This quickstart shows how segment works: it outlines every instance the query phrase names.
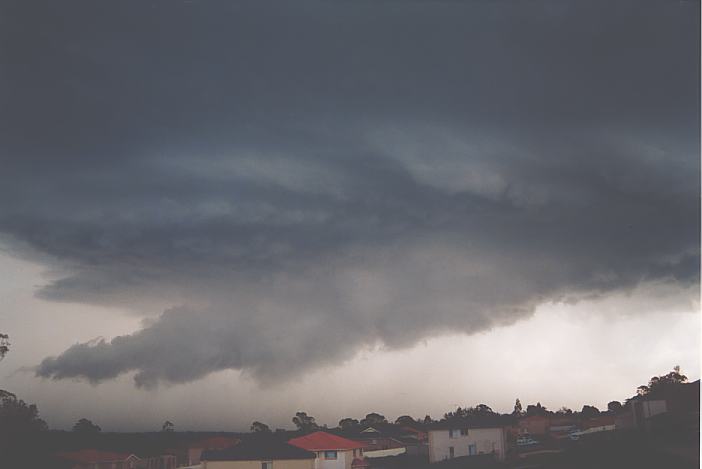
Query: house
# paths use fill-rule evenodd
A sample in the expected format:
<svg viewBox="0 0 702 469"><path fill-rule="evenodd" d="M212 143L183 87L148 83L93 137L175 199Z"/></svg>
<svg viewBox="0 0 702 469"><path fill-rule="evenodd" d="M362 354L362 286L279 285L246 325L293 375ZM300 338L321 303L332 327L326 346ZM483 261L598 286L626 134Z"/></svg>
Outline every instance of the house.
<svg viewBox="0 0 702 469"><path fill-rule="evenodd" d="M364 454L366 458L370 459L391 456L396 456L401 454L418 455L426 455L428 451L427 433L416 428L394 424L386 423L378 423L354 432L347 432L343 435L363 443Z"/></svg>
<svg viewBox="0 0 702 469"><path fill-rule="evenodd" d="M62 452L55 455L57 459L72 469L136 469L140 467L141 460L133 454L103 451L99 451L94 449L85 449L71 452Z"/></svg>
<svg viewBox="0 0 702 469"><path fill-rule="evenodd" d="M315 469L352 469L352 466L356 467L360 467L364 465L363 456L363 443L322 431L318 431L307 435L291 439L287 442L292 445L315 453L317 457L315 461Z"/></svg>
<svg viewBox="0 0 702 469"><path fill-rule="evenodd" d="M576 430L579 426L579 422L577 418L571 415L556 415L552 415L549 420L548 435L555 440L568 438L570 433Z"/></svg>
<svg viewBox="0 0 702 469"><path fill-rule="evenodd" d="M461 419L457 420L437 423L429 427L428 435L429 443L429 462L433 463L464 456L487 455L493 455L498 461L502 461L506 458L507 446L507 438L505 424L498 419L485 419L481 420Z"/></svg>
<svg viewBox="0 0 702 469"><path fill-rule="evenodd" d="M590 418L583 421L581 425L583 430L579 432L579 435L589 435L594 433L598 433L606 431L612 431L616 429L616 419L615 415L604 414L599 416Z"/></svg>
<svg viewBox="0 0 702 469"><path fill-rule="evenodd" d="M428 436L427 432L423 429L423 425L412 426L405 425L401 426L401 430L406 436L414 438L421 443L428 443Z"/></svg>
<svg viewBox="0 0 702 469"><path fill-rule="evenodd" d="M155 456L142 457L140 462L138 466L139 469L175 469L177 466L177 457L173 454L163 454Z"/></svg>
<svg viewBox="0 0 702 469"><path fill-rule="evenodd" d="M544 436L549 432L550 420L547 415L532 415L520 418L517 423L518 429L520 435L539 436Z"/></svg>
<svg viewBox="0 0 702 469"><path fill-rule="evenodd" d="M206 450L202 452L200 465L201 469L315 469L316 454L272 437L262 437L244 440L238 444L225 449L217 450Z"/></svg>
<svg viewBox="0 0 702 469"><path fill-rule="evenodd" d="M636 396L630 400L629 405L632 416L633 427L640 430L650 431L656 429L663 431L666 426L668 431L685 428L692 432L699 431L700 403L700 380L690 383L683 383L666 386L645 396Z"/></svg>
<svg viewBox="0 0 702 469"><path fill-rule="evenodd" d="M188 445L187 449L186 462L186 466L196 466L200 463L202 452L206 450L219 450L228 448L236 445L241 442L238 438L222 436L216 436L194 442Z"/></svg>

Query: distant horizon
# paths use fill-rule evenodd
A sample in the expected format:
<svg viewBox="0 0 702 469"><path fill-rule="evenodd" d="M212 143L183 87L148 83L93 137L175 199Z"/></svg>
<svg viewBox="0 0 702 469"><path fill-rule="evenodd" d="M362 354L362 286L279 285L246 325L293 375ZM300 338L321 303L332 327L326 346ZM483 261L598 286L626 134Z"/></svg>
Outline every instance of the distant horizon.
<svg viewBox="0 0 702 469"><path fill-rule="evenodd" d="M441 415L433 416L427 413L423 416L406 414L400 414L396 416L389 416L377 409L361 415L345 415L332 424L319 421L313 413L300 408L297 412L304 412L311 417L314 417L319 431L340 429L339 422L344 418L354 418L359 421L358 428L372 426L375 424L363 424L359 422L373 412L385 417L388 424L396 424L398 418L408 415L421 424L426 416L432 417L432 422L444 421L446 413L455 411L457 408L451 408ZM257 433L251 430L251 425L256 421L267 425L271 432L283 431L290 432L303 431L299 428L287 426L269 425L265 421L255 420L249 423L244 429L236 430L221 430L180 428L173 422L166 420L173 423L173 428L168 431L184 433ZM545 411L552 415L575 416L581 413L583 406L594 404L586 403L576 408L570 408L563 406L553 409L542 404ZM151 430L104 430L98 422L93 420L88 416L83 417L84 418L101 427L101 433L160 433L164 431L161 427ZM504 416L514 415L514 408L508 411L503 411L493 408L488 402L480 402L470 406L460 406L464 408L471 408L483 404L488 406L496 414ZM520 401L523 408L522 416L527 416L527 406L541 404L541 402L524 402ZM612 399L607 403L615 401L625 406L625 401L637 395L635 391L631 396L621 399ZM599 406L594 405L601 413L607 414L609 410L606 404L603 409ZM49 428L49 430L62 431L71 431L72 427L66 428ZM693 384L701 379L692 379L688 378L686 384ZM572 413L561 412L562 407L568 408ZM292 412L290 422L294 416L296 412ZM163 425L163 421L158 425Z"/></svg>

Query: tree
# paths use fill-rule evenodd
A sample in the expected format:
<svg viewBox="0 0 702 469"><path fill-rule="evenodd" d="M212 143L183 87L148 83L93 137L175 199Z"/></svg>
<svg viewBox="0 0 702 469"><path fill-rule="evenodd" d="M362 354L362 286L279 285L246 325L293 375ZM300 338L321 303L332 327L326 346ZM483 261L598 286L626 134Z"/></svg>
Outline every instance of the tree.
<svg viewBox="0 0 702 469"><path fill-rule="evenodd" d="M433 422L433 420L430 415L426 414L423 420L423 422L425 425L429 424Z"/></svg>
<svg viewBox="0 0 702 469"><path fill-rule="evenodd" d="M358 419L348 418L349 417L341 419L338 423L339 427L343 430L351 430L357 427L358 427L359 423Z"/></svg>
<svg viewBox="0 0 702 469"><path fill-rule="evenodd" d="M586 405L584 405L581 411L581 416L584 418L590 418L595 417L600 414L600 412L598 408L594 406Z"/></svg>
<svg viewBox="0 0 702 469"><path fill-rule="evenodd" d="M162 428L162 432L174 432L174 424L171 422L167 420L163 423Z"/></svg>
<svg viewBox="0 0 702 469"><path fill-rule="evenodd" d="M458 406L455 411L451 411L444 414L444 420L463 419L467 417L468 415L468 408L462 408Z"/></svg>
<svg viewBox="0 0 702 469"><path fill-rule="evenodd" d="M251 432L256 433L270 433L271 431L270 427L267 425L258 421L254 421L251 425L250 430Z"/></svg>
<svg viewBox="0 0 702 469"><path fill-rule="evenodd" d="M621 411L623 407L622 406L621 402L617 401L612 401L607 404L607 408L609 412L614 413Z"/></svg>
<svg viewBox="0 0 702 469"><path fill-rule="evenodd" d="M545 416L548 412L546 408L539 403L538 401L536 405L528 405L527 407L526 414L527 416L538 415Z"/></svg>
<svg viewBox="0 0 702 469"><path fill-rule="evenodd" d="M402 425L412 425L417 423L414 418L408 415L402 415L395 420L395 424Z"/></svg>
<svg viewBox="0 0 702 469"><path fill-rule="evenodd" d="M563 406L555 413L562 415L570 415L574 412L571 409L565 406Z"/></svg>
<svg viewBox="0 0 702 469"><path fill-rule="evenodd" d="M2 360L9 351L9 347L10 345L9 340L9 336L6 334L0 333L0 360Z"/></svg>
<svg viewBox="0 0 702 469"><path fill-rule="evenodd" d="M495 415L495 412L487 405L483 404L479 404L473 408L468 409L469 416L486 416Z"/></svg>
<svg viewBox="0 0 702 469"><path fill-rule="evenodd" d="M76 423L73 427L72 431L77 433L88 434L96 434L102 431L98 425L94 424L88 419L83 418L76 422Z"/></svg>
<svg viewBox="0 0 702 469"><path fill-rule="evenodd" d="M512 413L512 414L517 416L522 415L523 415L523 410L522 405L519 399L520 398L517 398L514 405L514 409Z"/></svg>
<svg viewBox="0 0 702 469"><path fill-rule="evenodd" d="M306 412L301 411L296 413L292 420L299 430L306 432L311 431L317 430L319 428L315 421L314 417L308 416Z"/></svg>
<svg viewBox="0 0 702 469"><path fill-rule="evenodd" d="M657 394L666 389L686 383L688 379L687 376L683 375L679 366L675 366L672 371L665 375L652 377L649 381L648 385L642 385L637 388L637 393L639 396L643 396L651 394Z"/></svg>
<svg viewBox="0 0 702 469"><path fill-rule="evenodd" d="M387 419L382 415L373 411L372 413L367 414L365 418L361 420L360 424L363 426L370 426L385 423L387 423Z"/></svg>
<svg viewBox="0 0 702 469"><path fill-rule="evenodd" d="M0 390L0 441L5 440L6 436L11 435L18 436L48 430L46 422L40 418L37 406L33 404L27 404L8 391Z"/></svg>

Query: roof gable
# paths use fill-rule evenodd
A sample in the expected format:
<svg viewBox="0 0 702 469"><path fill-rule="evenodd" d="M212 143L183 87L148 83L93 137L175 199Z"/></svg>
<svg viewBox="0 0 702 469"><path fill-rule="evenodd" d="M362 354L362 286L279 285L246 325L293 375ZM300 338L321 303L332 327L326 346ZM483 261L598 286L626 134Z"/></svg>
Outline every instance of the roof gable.
<svg viewBox="0 0 702 469"><path fill-rule="evenodd" d="M94 449L84 449L82 450L67 452L61 452L56 455L58 458L69 461L81 463L92 463L115 462L122 462L131 459L138 460L139 458L132 454L128 453L119 453L115 452L101 451Z"/></svg>
<svg viewBox="0 0 702 469"><path fill-rule="evenodd" d="M250 461L273 460L314 459L316 454L273 438L258 438L251 440L246 440L235 446L220 450L207 450L202 453L201 460L206 461Z"/></svg>
<svg viewBox="0 0 702 469"><path fill-rule="evenodd" d="M297 447L312 451L337 450L347 450L361 448L364 446L362 443L322 431L318 431L313 433L299 437L291 439L288 443Z"/></svg>

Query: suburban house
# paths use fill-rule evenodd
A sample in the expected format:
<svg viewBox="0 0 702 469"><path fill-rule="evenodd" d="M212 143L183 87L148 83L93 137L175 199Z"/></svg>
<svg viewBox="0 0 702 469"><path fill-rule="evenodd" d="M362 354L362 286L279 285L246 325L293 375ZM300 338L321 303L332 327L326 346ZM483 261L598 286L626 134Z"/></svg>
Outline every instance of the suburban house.
<svg viewBox="0 0 702 469"><path fill-rule="evenodd" d="M560 415L556 414L551 416L549 420L549 425L548 432L549 436L555 439L563 439L568 438L570 433L578 429L579 425L579 422L577 418L571 415Z"/></svg>
<svg viewBox="0 0 702 469"><path fill-rule="evenodd" d="M595 433L599 433L605 431L612 431L616 429L616 419L615 415L605 414L599 416L590 418L583 421L581 425L582 429L579 433L579 435L587 435Z"/></svg>
<svg viewBox="0 0 702 469"><path fill-rule="evenodd" d="M425 444L428 440L428 436L427 432L423 428L425 427L422 425L414 426L402 425L400 428L404 435L415 438L418 441Z"/></svg>
<svg viewBox="0 0 702 469"><path fill-rule="evenodd" d="M363 448L365 457L370 459L404 454L413 455L425 455L428 453L427 438L427 432L406 426L387 423L379 423L351 432L344 432L343 435L356 441L363 443Z"/></svg>
<svg viewBox="0 0 702 469"><path fill-rule="evenodd" d="M247 439L236 445L222 450L206 450L202 452L200 465L201 469L315 469L316 454L272 437Z"/></svg>
<svg viewBox="0 0 702 469"><path fill-rule="evenodd" d="M219 450L228 448L236 445L240 443L239 438L220 436L212 437L197 441L188 445L186 455L186 466L196 466L200 464L202 452L206 450Z"/></svg>
<svg viewBox="0 0 702 469"><path fill-rule="evenodd" d="M506 458L507 446L507 433L504 425L498 419L486 420L481 422L469 419L458 420L436 423L430 427L428 432L429 446L429 462L433 463L464 456L493 455L498 461L502 461Z"/></svg>
<svg viewBox="0 0 702 469"><path fill-rule="evenodd" d="M313 433L292 439L288 441L289 444L316 454L315 469L350 469L364 465L363 456L363 443L322 431L318 431Z"/></svg>
<svg viewBox="0 0 702 469"><path fill-rule="evenodd" d="M683 383L666 387L646 396L637 396L629 401L629 406L632 416L632 426L640 430L651 431L655 430L662 431L686 428L691 431L699 432L700 404L700 380L690 383Z"/></svg>
<svg viewBox="0 0 702 469"><path fill-rule="evenodd" d="M146 457L142 457L140 462L137 467L140 469L176 469L177 465L177 458L175 454L163 454L161 455L152 456Z"/></svg>
<svg viewBox="0 0 702 469"><path fill-rule="evenodd" d="M550 425L550 420L548 415L532 415L520 418L517 423L519 435L540 436L544 436L548 434Z"/></svg>
<svg viewBox="0 0 702 469"><path fill-rule="evenodd" d="M62 452L55 455L56 459L61 462L61 466L73 469L137 469L141 467L141 459L134 454L100 451L93 449L85 449L81 450L68 452Z"/></svg>

